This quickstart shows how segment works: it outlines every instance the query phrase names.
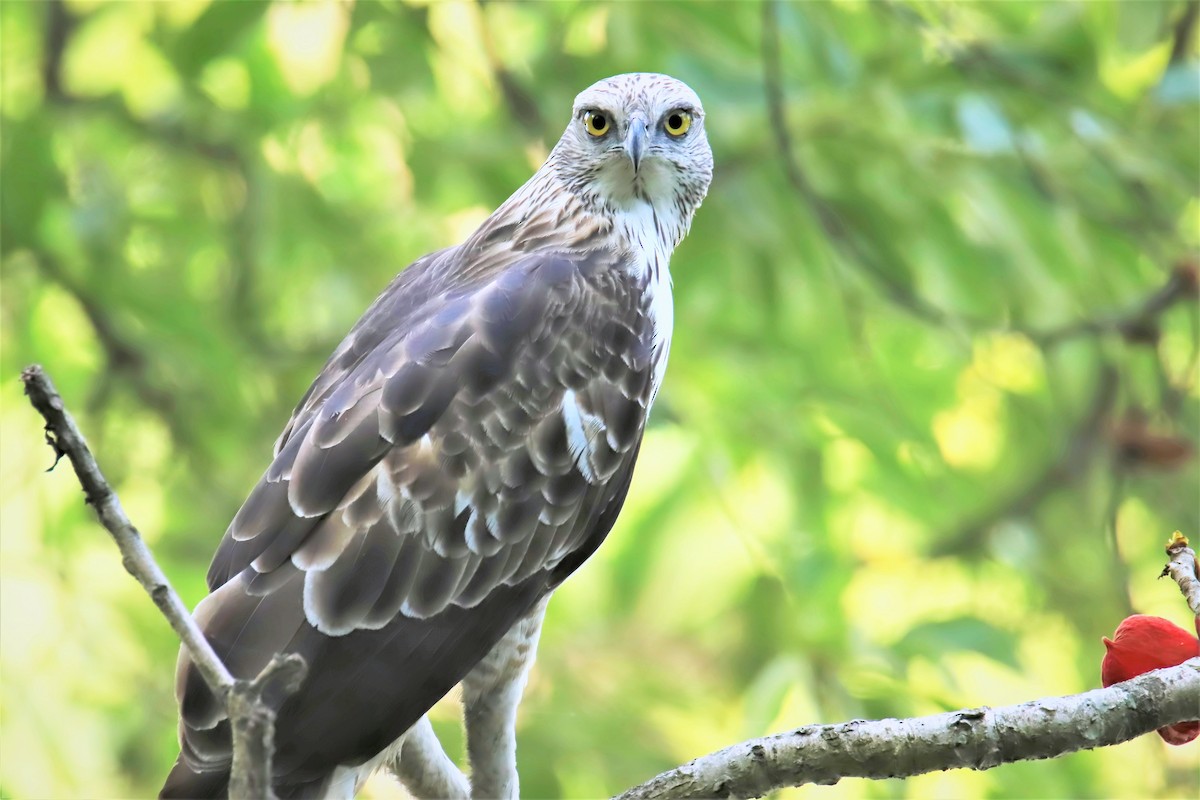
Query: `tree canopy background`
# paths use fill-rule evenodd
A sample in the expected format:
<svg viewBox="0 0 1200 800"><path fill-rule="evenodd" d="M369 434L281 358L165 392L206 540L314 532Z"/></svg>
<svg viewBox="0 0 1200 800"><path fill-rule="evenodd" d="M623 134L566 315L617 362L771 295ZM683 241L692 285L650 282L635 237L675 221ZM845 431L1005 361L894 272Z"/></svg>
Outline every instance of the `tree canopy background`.
<svg viewBox="0 0 1200 800"><path fill-rule="evenodd" d="M676 327L671 362L626 510L607 544L555 597L519 723L521 780L526 797L599 797L702 753L757 734L817 722L920 714L1080 691L1099 685L1100 639L1133 609L1190 624L1174 586L1154 581L1170 531L1199 532L1196 255L1200 240L1200 101L1194 3L425 3L75 2L2 4L3 418L0 793L6 797L128 797L152 794L176 752L172 687L177 641L127 574L65 467L48 476L39 420L20 397L19 368L41 361L73 408L127 509L190 605L203 597L206 564L227 523L268 462L272 442L324 358L393 273L423 253L457 242L532 173L567 122L572 96L597 79L624 71L663 71L687 81L704 99L717 168L711 193L674 260ZM794 792L819 797L1196 796L1198 745L1170 750L1151 735L1119 747L1042 762ZM455 708L448 700L433 715L449 751L462 751ZM379 778L370 796L395 797L401 790Z"/></svg>

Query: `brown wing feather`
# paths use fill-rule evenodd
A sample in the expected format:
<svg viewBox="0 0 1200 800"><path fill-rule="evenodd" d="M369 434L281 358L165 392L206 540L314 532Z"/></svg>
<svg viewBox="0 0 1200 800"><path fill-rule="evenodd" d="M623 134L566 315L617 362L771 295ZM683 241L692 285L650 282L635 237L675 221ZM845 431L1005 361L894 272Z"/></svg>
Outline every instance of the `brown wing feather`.
<svg viewBox="0 0 1200 800"><path fill-rule="evenodd" d="M417 262L417 276L393 282L327 364L280 438L276 458L229 528L209 572L213 592L198 611L207 633L237 676L250 677L277 651L299 652L310 661L310 680L281 709L276 775L284 785L317 782L338 764L362 762L387 745L457 683L518 618L590 554L609 530L626 492L649 404L652 332L641 288L613 278L618 257L605 251L527 255L492 273L475 272L472 286L448 286L434 275L455 253L448 251ZM184 748L171 791L186 791L190 777L228 769L228 730L219 708L185 660L179 672Z"/></svg>

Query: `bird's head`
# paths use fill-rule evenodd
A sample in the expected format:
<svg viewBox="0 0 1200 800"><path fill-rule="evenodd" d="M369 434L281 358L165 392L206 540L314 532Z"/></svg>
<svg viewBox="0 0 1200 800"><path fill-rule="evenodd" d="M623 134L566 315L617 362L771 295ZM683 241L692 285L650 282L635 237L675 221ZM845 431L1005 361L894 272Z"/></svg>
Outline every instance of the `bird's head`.
<svg viewBox="0 0 1200 800"><path fill-rule="evenodd" d="M627 209L639 203L648 203L658 212L674 210L687 221L702 202L712 178L713 160L705 131L703 106L695 92L684 83L665 75L650 73L630 73L603 79L580 93L575 100L571 121L547 163L585 201L616 209Z"/></svg>

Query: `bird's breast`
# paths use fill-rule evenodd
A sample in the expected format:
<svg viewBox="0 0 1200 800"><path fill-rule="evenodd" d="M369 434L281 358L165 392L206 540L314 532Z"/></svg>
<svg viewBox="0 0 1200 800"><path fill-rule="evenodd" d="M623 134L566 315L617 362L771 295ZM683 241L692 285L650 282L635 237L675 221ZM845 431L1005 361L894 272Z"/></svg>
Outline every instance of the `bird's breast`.
<svg viewBox="0 0 1200 800"><path fill-rule="evenodd" d="M646 300L651 330L651 357L652 361L651 402L656 397L665 374L673 328L673 307L672 284L667 262L665 258L660 264L652 266L646 288Z"/></svg>
<svg viewBox="0 0 1200 800"><path fill-rule="evenodd" d="M641 302L649 323L652 366L652 380L651 401L656 396L666 369L674 321L672 287L669 263L675 244L682 236L680 230L681 222L673 209L661 213L652 203L640 202L617 216L615 230L625 239L631 256L628 267L630 279L638 286Z"/></svg>

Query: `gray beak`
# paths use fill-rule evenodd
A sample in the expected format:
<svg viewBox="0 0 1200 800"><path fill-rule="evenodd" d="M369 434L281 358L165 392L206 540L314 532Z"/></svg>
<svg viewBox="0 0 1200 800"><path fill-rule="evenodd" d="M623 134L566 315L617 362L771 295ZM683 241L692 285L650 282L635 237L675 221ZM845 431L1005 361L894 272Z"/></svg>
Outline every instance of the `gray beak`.
<svg viewBox="0 0 1200 800"><path fill-rule="evenodd" d="M635 173L637 172L646 149L648 133L648 127L645 121L639 116L634 116L631 120L625 143L625 150L633 166Z"/></svg>

